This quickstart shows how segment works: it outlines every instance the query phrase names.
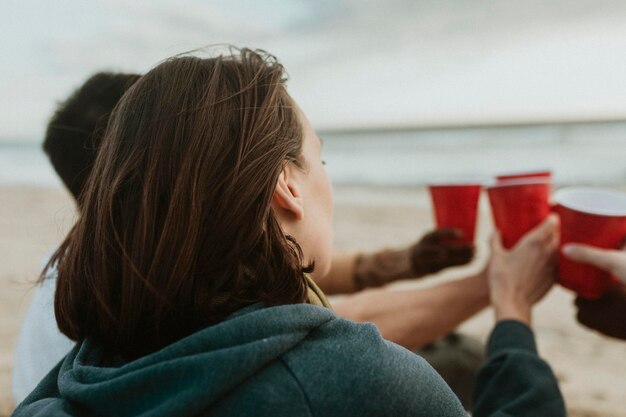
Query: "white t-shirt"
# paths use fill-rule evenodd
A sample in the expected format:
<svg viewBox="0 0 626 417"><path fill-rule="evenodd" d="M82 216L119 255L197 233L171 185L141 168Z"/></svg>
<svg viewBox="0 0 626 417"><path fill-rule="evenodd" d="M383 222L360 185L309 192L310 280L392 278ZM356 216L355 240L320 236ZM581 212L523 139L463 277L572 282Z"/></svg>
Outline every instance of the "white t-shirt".
<svg viewBox="0 0 626 417"><path fill-rule="evenodd" d="M21 327L13 360L13 394L16 404L21 403L34 389L53 367L73 348L75 343L62 334L57 327L54 311L54 297L56 286L56 269L51 268L44 281L36 287L32 300Z"/></svg>

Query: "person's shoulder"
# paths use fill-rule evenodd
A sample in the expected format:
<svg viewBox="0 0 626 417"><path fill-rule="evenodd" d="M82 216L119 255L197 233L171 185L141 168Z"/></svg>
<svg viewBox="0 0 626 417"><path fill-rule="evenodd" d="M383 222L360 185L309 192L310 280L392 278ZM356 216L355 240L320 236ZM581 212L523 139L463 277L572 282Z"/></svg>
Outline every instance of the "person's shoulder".
<svg viewBox="0 0 626 417"><path fill-rule="evenodd" d="M317 329L296 350L285 356L284 361L310 398L312 408L319 415L414 415L418 416L445 415L464 415L458 400L440 377L424 359L405 349L384 339L373 324L353 322L336 317Z"/></svg>
<svg viewBox="0 0 626 417"><path fill-rule="evenodd" d="M346 360L342 363L347 366L375 365L379 360L371 362L372 358L392 357L397 358L404 356L409 352L398 346L384 339L374 324L370 323L357 323L336 316L336 317L318 328L307 340L310 348L319 351L334 352L335 357L339 356ZM420 358L414 356L411 360Z"/></svg>
<svg viewBox="0 0 626 417"><path fill-rule="evenodd" d="M318 343L311 342L315 350L325 352L337 359L336 363L328 365L333 369L342 369L347 373L354 369L353 374L362 377L367 377L363 382L375 386L379 384L388 385L401 385L405 383L405 378L412 378L411 384L438 386L443 381L433 368L420 356L398 345L383 338L375 325L371 323L356 323L345 319L337 318L320 327L314 336Z"/></svg>

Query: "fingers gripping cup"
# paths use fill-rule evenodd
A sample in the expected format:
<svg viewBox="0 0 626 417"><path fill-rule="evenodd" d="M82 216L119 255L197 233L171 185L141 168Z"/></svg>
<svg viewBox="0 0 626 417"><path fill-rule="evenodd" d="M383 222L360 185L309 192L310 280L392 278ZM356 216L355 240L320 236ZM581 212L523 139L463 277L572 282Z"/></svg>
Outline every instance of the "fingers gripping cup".
<svg viewBox="0 0 626 417"><path fill-rule="evenodd" d="M471 245L474 241L478 210L478 204L482 185L473 183L469 184L451 183L447 184L442 184L430 185L429 189L434 209L435 219L437 228L445 228L458 229L463 233L462 242Z"/></svg>
<svg viewBox="0 0 626 417"><path fill-rule="evenodd" d="M561 219L561 229L560 248L569 243L580 243L604 249L619 249L623 243L626 233L626 194L612 191L586 188L567 188L559 191L555 194L555 210ZM559 284L576 292L582 297L590 299L597 299L616 282L608 273L590 265L579 263L569 259L560 251L559 258Z"/></svg>
<svg viewBox="0 0 626 417"><path fill-rule="evenodd" d="M541 223L551 212L549 200L551 189L551 184L550 180L529 178L519 180L499 181L487 189L495 225L500 233L504 247L510 249L528 232Z"/></svg>

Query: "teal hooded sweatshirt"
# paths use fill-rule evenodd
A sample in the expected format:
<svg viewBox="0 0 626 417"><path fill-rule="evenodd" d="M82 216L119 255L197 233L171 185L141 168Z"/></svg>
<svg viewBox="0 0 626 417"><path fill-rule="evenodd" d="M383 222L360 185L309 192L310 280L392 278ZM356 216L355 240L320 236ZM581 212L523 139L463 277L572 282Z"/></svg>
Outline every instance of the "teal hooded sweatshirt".
<svg viewBox="0 0 626 417"><path fill-rule="evenodd" d="M15 417L38 416L230 416L429 416L467 416L457 398L437 373L421 358L407 350L383 339L373 324L359 324L339 318L329 309L305 304L264 308L259 304L240 310L221 323L201 330L156 352L130 362L105 360L101 346L89 340L79 344L54 368L14 412ZM488 397L483 396L484 415L491 414ZM507 407L506 396L493 392L494 398ZM489 374L502 374L501 370L490 369Z"/></svg>

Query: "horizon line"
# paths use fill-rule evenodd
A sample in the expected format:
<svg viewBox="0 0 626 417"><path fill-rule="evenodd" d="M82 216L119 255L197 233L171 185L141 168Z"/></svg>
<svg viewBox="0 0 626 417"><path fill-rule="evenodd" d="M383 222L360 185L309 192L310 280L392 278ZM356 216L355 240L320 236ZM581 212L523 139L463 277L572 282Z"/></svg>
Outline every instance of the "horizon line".
<svg viewBox="0 0 626 417"><path fill-rule="evenodd" d="M336 127L323 127L315 130L321 134L344 134L348 135L368 133L395 133L421 131L454 130L475 129L504 128L540 127L545 126L570 126L595 124L626 123L626 117L615 117L613 118L575 119L554 119L538 120L534 119L510 121L478 122L438 123L403 124L387 125L382 124L376 125ZM35 140L21 136L23 137L13 138L0 137L0 144L7 145L29 145L42 143L43 139Z"/></svg>
<svg viewBox="0 0 626 417"><path fill-rule="evenodd" d="M510 121L478 122L438 123L405 124L385 125L381 124L356 127L358 126L319 128L315 130L322 134L350 134L373 133L408 132L418 131L441 130L485 129L494 128L512 128L531 127L554 126L565 126L593 124L626 123L626 117L615 117L611 118L569 119L554 119L538 120L534 119Z"/></svg>

